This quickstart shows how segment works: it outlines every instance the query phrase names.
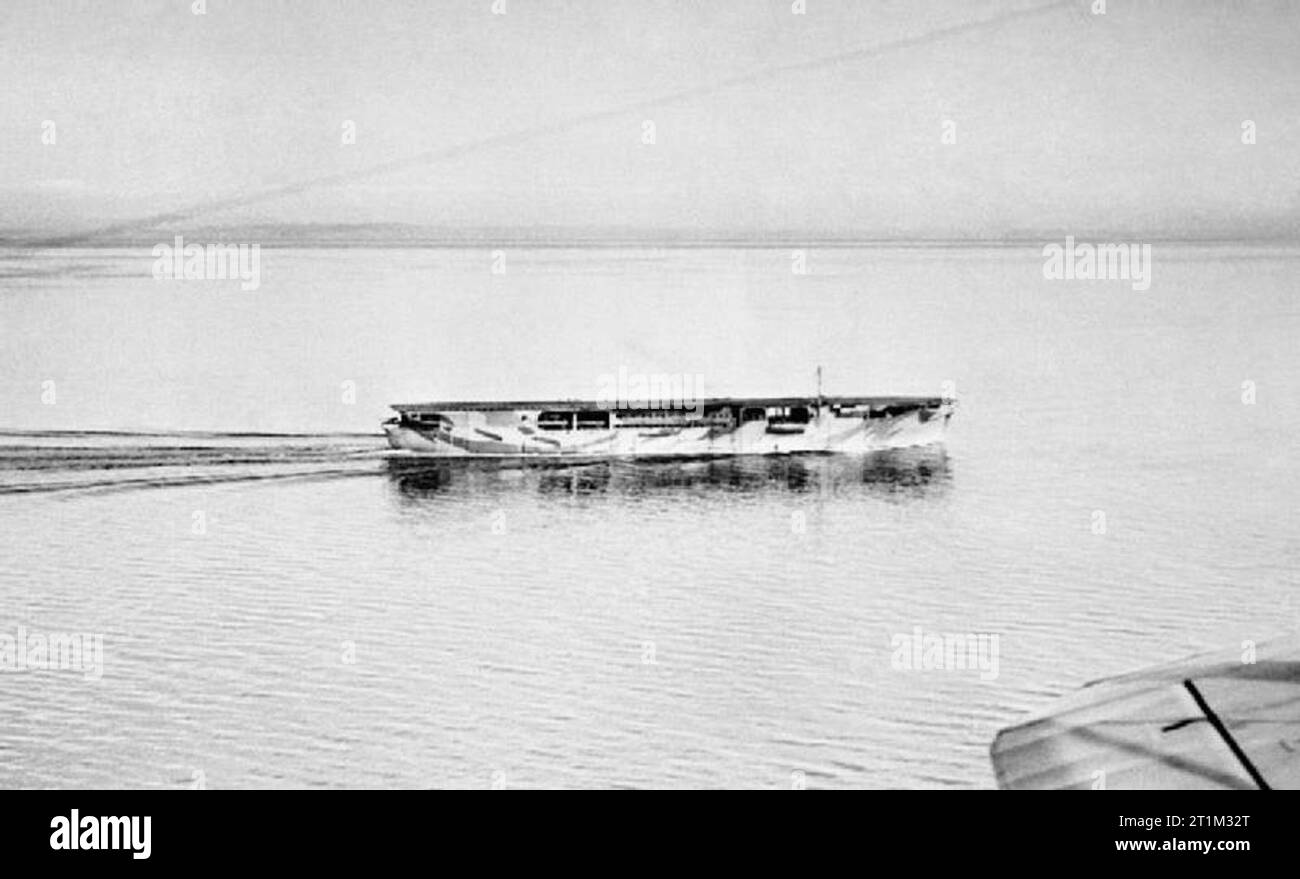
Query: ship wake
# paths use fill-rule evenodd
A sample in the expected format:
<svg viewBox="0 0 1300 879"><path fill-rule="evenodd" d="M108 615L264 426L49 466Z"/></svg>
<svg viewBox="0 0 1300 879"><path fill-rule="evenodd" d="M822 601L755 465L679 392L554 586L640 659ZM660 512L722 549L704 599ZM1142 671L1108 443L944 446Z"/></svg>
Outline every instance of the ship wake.
<svg viewBox="0 0 1300 879"><path fill-rule="evenodd" d="M381 472L382 438L351 434L289 435L207 433L203 434L42 432L38 433L7 433L0 437L0 495L61 494L92 494L149 489L264 481L315 481L373 475Z"/></svg>

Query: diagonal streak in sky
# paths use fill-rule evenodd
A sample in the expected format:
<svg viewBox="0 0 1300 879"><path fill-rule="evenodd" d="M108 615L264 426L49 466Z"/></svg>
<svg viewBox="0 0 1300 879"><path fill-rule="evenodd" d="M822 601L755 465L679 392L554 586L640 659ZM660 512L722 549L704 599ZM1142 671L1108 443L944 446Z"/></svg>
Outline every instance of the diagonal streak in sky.
<svg viewBox="0 0 1300 879"><path fill-rule="evenodd" d="M267 188L260 191L192 205L179 209L60 236L49 237L27 242L28 246L41 247L73 246L135 230L144 230L166 223L182 222L207 214L261 203L319 188L363 180L422 165L453 160L478 151L502 147L557 134L640 111L683 102L740 86L788 74L817 70L867 59L993 28L1012 20L1033 17L1074 4L1074 0L1055 0L1048 3L1016 9L911 36L818 58L757 70L644 100L562 119L555 122L498 134L449 147L430 150L363 169L324 175Z"/></svg>

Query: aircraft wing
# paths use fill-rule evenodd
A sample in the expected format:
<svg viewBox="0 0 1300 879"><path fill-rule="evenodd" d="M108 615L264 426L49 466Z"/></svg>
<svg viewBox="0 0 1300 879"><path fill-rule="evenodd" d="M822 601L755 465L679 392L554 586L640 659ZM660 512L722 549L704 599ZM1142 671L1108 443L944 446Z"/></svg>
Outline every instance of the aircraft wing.
<svg viewBox="0 0 1300 879"><path fill-rule="evenodd" d="M1197 657L1180 662L1095 682L1053 704L1045 714L1002 730L991 747L991 757L999 786L1004 789L1300 789L1300 639L1259 644L1250 662L1244 660L1244 651Z"/></svg>

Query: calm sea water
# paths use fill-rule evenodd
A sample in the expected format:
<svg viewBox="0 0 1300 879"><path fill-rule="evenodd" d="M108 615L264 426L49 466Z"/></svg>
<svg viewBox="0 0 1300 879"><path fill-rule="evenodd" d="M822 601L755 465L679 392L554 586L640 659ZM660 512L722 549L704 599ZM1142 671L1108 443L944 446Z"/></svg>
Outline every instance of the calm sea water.
<svg viewBox="0 0 1300 879"><path fill-rule="evenodd" d="M102 676L42 667L0 672L0 784L7 787L490 786L992 787L987 748L996 730L1092 678L1293 631L1300 617L1296 528L1300 310L1295 250L1156 246L1150 291L1123 282L1045 281L1037 249L810 249L802 276L786 250L506 250L500 275L489 251L263 249L260 289L243 293L236 282L154 282L147 249L0 253L0 634L102 634ZM945 447L858 458L784 458L536 469L391 465L374 430L390 401L464 397L595 396L601 375L619 371L702 375L708 393L809 393L821 364L827 393L938 393L950 382L961 402ZM892 638L921 632L998 635L998 672L895 669Z"/></svg>

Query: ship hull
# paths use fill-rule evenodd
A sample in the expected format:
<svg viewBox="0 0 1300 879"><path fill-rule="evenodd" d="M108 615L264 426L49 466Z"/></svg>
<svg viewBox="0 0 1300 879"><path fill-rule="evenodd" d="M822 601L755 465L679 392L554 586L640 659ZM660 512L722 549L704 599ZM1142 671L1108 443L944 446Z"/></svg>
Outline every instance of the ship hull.
<svg viewBox="0 0 1300 879"><path fill-rule="evenodd" d="M611 458L676 458L813 453L862 453L942 442L953 406L946 400L938 405L918 407L902 413L844 416L827 411L818 412L801 425L773 424L760 420L732 426L689 426L677 428L645 428L618 426L601 429L555 430L542 433L526 424L517 426L514 412L466 412L444 409L450 425L426 426L403 420L383 425L391 448L405 454L445 458L522 458L544 460L597 460Z"/></svg>

